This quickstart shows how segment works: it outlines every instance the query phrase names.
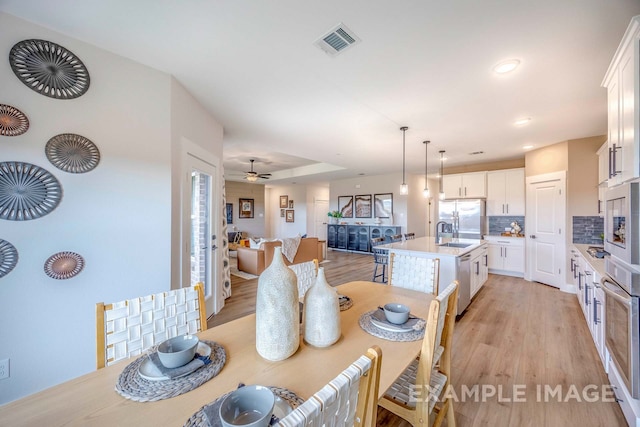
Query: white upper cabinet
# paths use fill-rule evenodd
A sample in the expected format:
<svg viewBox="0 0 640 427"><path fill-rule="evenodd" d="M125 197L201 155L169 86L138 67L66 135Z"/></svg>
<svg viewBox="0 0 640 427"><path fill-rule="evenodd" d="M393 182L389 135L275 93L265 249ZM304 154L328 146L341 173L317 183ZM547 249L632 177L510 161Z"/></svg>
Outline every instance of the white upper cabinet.
<svg viewBox="0 0 640 427"><path fill-rule="evenodd" d="M443 187L446 199L469 198L487 198L486 177L487 172L483 171L484 172L477 172L458 174L443 175Z"/></svg>
<svg viewBox="0 0 640 427"><path fill-rule="evenodd" d="M487 172L487 199L486 204L487 216L525 216L525 177L524 168L493 171Z"/></svg>
<svg viewBox="0 0 640 427"><path fill-rule="evenodd" d="M640 86L639 77L640 72L638 64L640 57L640 16L636 16L632 20L613 58L602 84L607 89L608 113L608 151L607 156L608 176L608 185L613 186L640 176L640 123L637 92Z"/></svg>
<svg viewBox="0 0 640 427"><path fill-rule="evenodd" d="M608 142L606 142L597 150L598 160L598 183L601 184L605 183L608 179L609 166L608 163L609 158L608 155Z"/></svg>

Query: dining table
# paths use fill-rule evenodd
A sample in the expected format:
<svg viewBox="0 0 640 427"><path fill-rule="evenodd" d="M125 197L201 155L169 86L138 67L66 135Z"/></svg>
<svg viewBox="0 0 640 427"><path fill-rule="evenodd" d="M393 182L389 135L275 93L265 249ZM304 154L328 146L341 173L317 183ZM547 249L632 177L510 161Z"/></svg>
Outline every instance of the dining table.
<svg viewBox="0 0 640 427"><path fill-rule="evenodd" d="M413 315L426 319L433 295L398 287L367 281L355 281L336 286L338 293L349 297L353 304L349 309L341 312L341 336L335 344L322 349L306 344L301 336L299 349L289 358L276 362L265 360L256 352L256 315L251 314L198 333L199 339L213 341L223 346L226 352L226 362L219 374L197 388L178 396L158 401L142 402L126 399L114 390L120 374L134 359L128 359L70 380L36 393L0 406L0 425L13 426L59 425L72 426L142 426L147 425L182 426L197 410L238 387L239 383L281 387L289 390L306 400L373 346L378 346L383 351L378 398L392 385L395 380L419 353L423 339L411 341L392 341L371 335L358 324L362 315L387 303L394 302L408 305Z"/></svg>

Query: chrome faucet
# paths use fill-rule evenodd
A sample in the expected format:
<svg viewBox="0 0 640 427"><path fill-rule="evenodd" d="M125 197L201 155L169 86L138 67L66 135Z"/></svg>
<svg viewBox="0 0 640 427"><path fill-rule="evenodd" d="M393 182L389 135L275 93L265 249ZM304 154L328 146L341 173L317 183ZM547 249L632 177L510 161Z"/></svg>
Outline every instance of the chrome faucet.
<svg viewBox="0 0 640 427"><path fill-rule="evenodd" d="M442 231L444 232L445 227L449 224L448 223L444 221L440 221L436 223L435 228L435 242L436 244L440 243L440 236L439 238L440 231L440 227L442 224Z"/></svg>

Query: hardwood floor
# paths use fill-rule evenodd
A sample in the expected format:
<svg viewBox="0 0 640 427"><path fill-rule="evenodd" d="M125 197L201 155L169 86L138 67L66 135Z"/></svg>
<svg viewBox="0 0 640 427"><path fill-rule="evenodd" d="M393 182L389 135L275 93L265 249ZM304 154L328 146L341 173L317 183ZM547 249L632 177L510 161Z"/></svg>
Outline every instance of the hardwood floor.
<svg viewBox="0 0 640 427"><path fill-rule="evenodd" d="M626 421L608 386L609 382L601 363L576 297L545 285L505 276L490 275L489 280L477 295L465 313L456 323L454 333L454 351L452 361L452 379L457 427L479 426L581 426L627 426ZM367 255L328 251L329 262L324 264L328 283L335 285L354 280L371 280L373 269L373 258ZM257 279L245 280L232 276L232 294L219 314L210 319L209 327L224 323L255 311L255 298ZM411 424L379 407L378 412L378 426L406 427Z"/></svg>

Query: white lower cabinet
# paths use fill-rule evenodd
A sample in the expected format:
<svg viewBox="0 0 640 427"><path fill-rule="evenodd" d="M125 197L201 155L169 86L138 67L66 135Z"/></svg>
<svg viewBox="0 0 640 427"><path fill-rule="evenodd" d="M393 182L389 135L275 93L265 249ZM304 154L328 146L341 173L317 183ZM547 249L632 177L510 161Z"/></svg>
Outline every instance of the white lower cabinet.
<svg viewBox="0 0 640 427"><path fill-rule="evenodd" d="M476 294L488 279L488 245L484 245L473 251L470 266L471 269L470 288L471 299Z"/></svg>
<svg viewBox="0 0 640 427"><path fill-rule="evenodd" d="M524 238L512 237L487 236L483 237L488 241L488 271L494 273L518 277L523 277L525 268L525 255Z"/></svg>

